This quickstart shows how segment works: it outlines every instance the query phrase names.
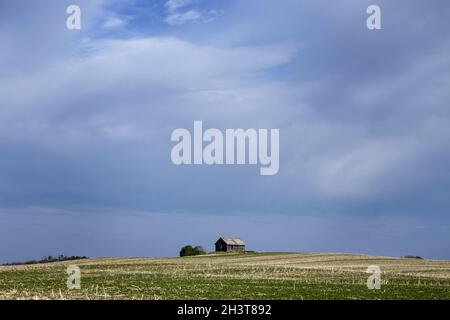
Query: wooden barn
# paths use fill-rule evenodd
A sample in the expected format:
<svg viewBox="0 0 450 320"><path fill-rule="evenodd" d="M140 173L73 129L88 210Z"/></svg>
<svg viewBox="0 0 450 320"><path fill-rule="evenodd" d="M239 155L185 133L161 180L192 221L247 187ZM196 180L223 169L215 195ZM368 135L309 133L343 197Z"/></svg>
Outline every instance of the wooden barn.
<svg viewBox="0 0 450 320"><path fill-rule="evenodd" d="M238 251L240 252L245 251L245 242L240 239L241 238L231 237L220 237L216 242L215 244L216 252L221 252Z"/></svg>

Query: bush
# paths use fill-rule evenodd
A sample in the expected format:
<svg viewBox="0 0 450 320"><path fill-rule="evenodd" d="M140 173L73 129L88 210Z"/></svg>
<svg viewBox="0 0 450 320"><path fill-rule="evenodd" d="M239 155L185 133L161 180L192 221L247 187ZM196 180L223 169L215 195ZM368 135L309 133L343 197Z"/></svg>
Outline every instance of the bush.
<svg viewBox="0 0 450 320"><path fill-rule="evenodd" d="M180 257L189 256L194 256L198 255L205 254L205 250L200 246L192 247L191 245L187 245L183 247L180 252Z"/></svg>
<svg viewBox="0 0 450 320"><path fill-rule="evenodd" d="M201 254L205 254L207 253L203 246L196 246L194 249L198 251L200 255Z"/></svg>

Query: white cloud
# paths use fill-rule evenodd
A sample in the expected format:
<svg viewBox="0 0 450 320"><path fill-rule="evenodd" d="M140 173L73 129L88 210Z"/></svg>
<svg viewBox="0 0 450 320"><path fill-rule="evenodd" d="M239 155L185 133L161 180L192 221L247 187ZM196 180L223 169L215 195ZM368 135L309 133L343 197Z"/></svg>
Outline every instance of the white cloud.
<svg viewBox="0 0 450 320"><path fill-rule="evenodd" d="M176 10L187 6L196 1L194 0L168 0L165 4L165 5L171 13L172 12L176 11Z"/></svg>
<svg viewBox="0 0 450 320"><path fill-rule="evenodd" d="M189 11L181 13L174 13L167 16L165 20L169 25L173 26L177 26L185 24L185 23L194 21L199 19L203 16L197 11L193 10L189 10Z"/></svg>
<svg viewBox="0 0 450 320"><path fill-rule="evenodd" d="M116 16L112 16L112 17L107 18L102 25L102 28L106 29L119 28L124 26L128 24L127 20L124 19Z"/></svg>
<svg viewBox="0 0 450 320"><path fill-rule="evenodd" d="M190 22L199 21L205 23L215 20L218 16L223 14L223 11L217 10L202 11L195 9L191 9L185 8L198 1L196 0L170 0L166 2L165 6L167 9L168 13L164 21L171 26L180 26Z"/></svg>
<svg viewBox="0 0 450 320"><path fill-rule="evenodd" d="M171 38L144 38L127 40L114 40L92 43L88 50L91 54L76 62L70 61L45 70L17 78L0 80L0 96L5 107L0 118L2 136L22 138L30 142L42 143L63 151L65 141L87 141L91 139L130 140L142 141L143 137L150 137L148 121L143 119L156 118L165 114L168 108L176 108L178 115L166 121L171 122L189 109L194 110L206 117L214 111L226 114L227 107L237 106L242 114L255 107L255 103L274 100L269 96L277 93L264 87L265 98L261 99L257 87L267 85L259 80L243 77L269 68L288 63L295 53L295 49L287 46L242 47L221 49L207 46L200 46L192 43ZM218 100L224 109L212 106ZM239 113L235 112L232 116L237 118ZM101 103L90 104L100 99ZM25 120L33 118L31 122Z"/></svg>

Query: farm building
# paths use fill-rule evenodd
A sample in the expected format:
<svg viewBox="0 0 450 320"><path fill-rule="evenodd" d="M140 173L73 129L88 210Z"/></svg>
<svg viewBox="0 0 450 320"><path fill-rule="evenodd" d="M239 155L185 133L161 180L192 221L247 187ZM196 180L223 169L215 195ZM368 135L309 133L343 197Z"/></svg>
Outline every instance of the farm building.
<svg viewBox="0 0 450 320"><path fill-rule="evenodd" d="M231 237L220 237L216 242L215 244L216 252L238 251L245 251L245 242L240 239L241 238Z"/></svg>

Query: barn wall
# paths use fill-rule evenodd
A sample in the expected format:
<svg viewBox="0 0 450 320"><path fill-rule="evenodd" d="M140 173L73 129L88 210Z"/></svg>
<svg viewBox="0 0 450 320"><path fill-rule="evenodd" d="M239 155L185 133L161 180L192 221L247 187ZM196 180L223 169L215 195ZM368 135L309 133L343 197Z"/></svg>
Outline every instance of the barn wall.
<svg viewBox="0 0 450 320"><path fill-rule="evenodd" d="M227 251L227 247L226 243L222 240L221 240L216 243L216 252Z"/></svg>
<svg viewBox="0 0 450 320"><path fill-rule="evenodd" d="M245 246L233 245L227 245L226 248L227 250L225 251L245 251Z"/></svg>
<svg viewBox="0 0 450 320"><path fill-rule="evenodd" d="M215 243L215 248L216 252L236 251L242 252L240 251L245 251L245 246L239 245L228 245L221 239Z"/></svg>

